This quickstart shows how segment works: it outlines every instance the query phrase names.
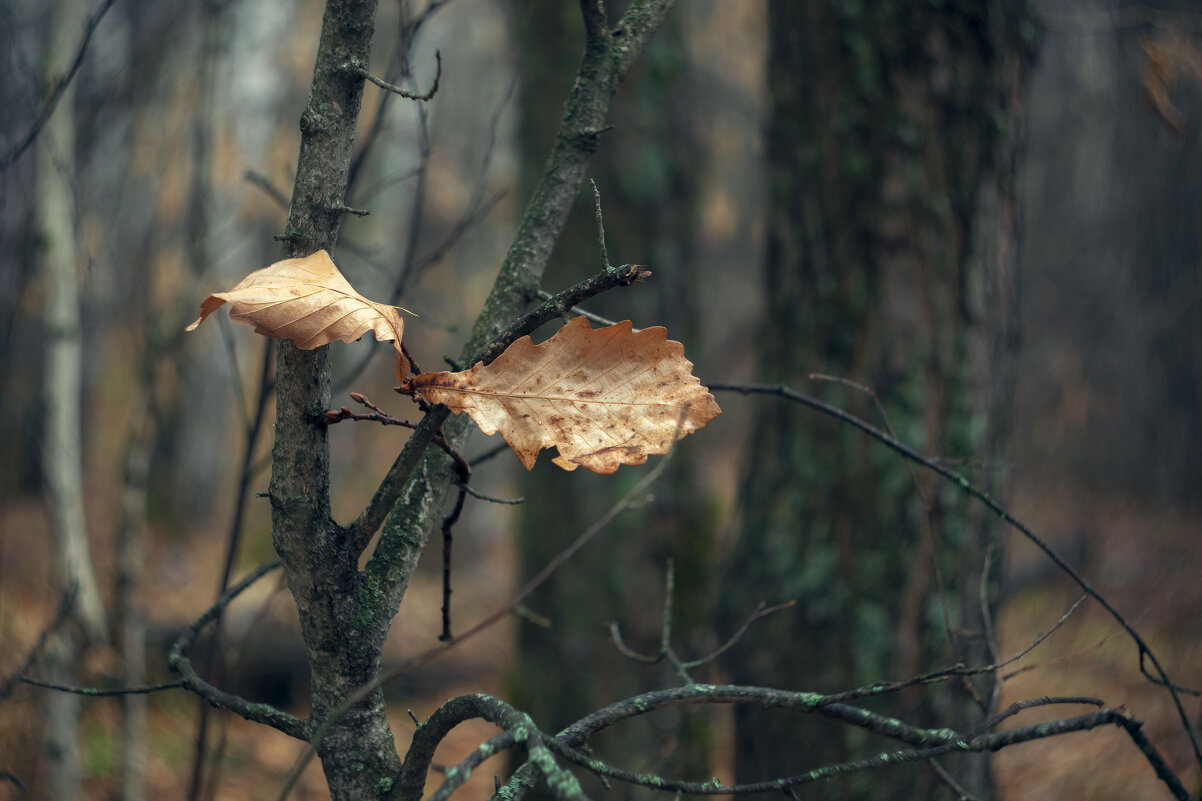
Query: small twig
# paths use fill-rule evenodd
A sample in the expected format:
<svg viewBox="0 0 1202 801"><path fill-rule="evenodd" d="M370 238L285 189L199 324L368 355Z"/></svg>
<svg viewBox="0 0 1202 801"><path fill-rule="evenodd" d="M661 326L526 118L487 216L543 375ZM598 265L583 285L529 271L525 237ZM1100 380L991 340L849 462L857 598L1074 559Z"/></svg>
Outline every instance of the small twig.
<svg viewBox="0 0 1202 801"><path fill-rule="evenodd" d="M22 675L18 679L23 683L33 686L74 694L93 697L103 697L142 694L148 694L165 690L185 688L185 681L179 680L152 685L147 685L135 687L113 688L78 687L59 684L43 681Z"/></svg>
<svg viewBox="0 0 1202 801"><path fill-rule="evenodd" d="M63 592L54 618L40 633L38 639L16 670L8 677L0 688L0 701L8 698L13 688L41 655L50 637L66 622L74 605L78 589L78 582L73 580Z"/></svg>
<svg viewBox="0 0 1202 801"><path fill-rule="evenodd" d="M616 325L616 322L602 316L577 307L569 309L567 313L571 315L582 316L592 321L604 326L609 326ZM539 290L538 294L541 299L546 300L550 300L554 297L549 293L543 290ZM642 329L632 327L632 332L637 332Z"/></svg>
<svg viewBox="0 0 1202 801"><path fill-rule="evenodd" d="M539 614L523 604L519 603L513 607L511 614L515 617L525 620L541 628L547 629L551 629L553 624L550 618Z"/></svg>
<svg viewBox="0 0 1202 801"><path fill-rule="evenodd" d="M877 696L917 686L944 682L954 677L964 677L986 673L994 673L1001 668L1022 658L1042 642L1067 621L1085 599L1083 596L1046 631L1039 634L1033 641L1020 651L1003 661L979 667L968 667L962 664L919 675L903 681L882 681L863 687L827 696L829 700L842 702L870 696ZM1005 680L1014 674L1001 677Z"/></svg>
<svg viewBox="0 0 1202 801"><path fill-rule="evenodd" d="M927 760L927 764L933 769L939 779L951 789L957 795L957 801L982 801L978 797L972 794L958 783L937 759L932 758Z"/></svg>
<svg viewBox="0 0 1202 801"><path fill-rule="evenodd" d="M207 610L180 634L168 653L168 668L181 676L183 687L204 698L212 704L230 711L250 721L265 724L293 737L305 741L309 740L309 723L266 704L254 703L218 689L199 677L185 653L191 646L202 629L218 617L233 600L255 582L282 564L278 561L259 566L239 582L233 585Z"/></svg>
<svg viewBox="0 0 1202 801"><path fill-rule="evenodd" d="M414 374L419 374L423 372L413 356L412 356L404 342L401 342L401 352L403 356L407 361L411 372Z"/></svg>
<svg viewBox="0 0 1202 801"><path fill-rule="evenodd" d="M760 602L752 613L729 639L715 650L706 656L685 663L685 667L692 668L699 667L715 660L736 644L746 633L753 623L774 613L788 609L796 605L795 599L769 607L765 606L764 602Z"/></svg>
<svg viewBox="0 0 1202 801"><path fill-rule="evenodd" d="M653 655L646 655L635 651L626 645L620 631L620 627L618 621L611 621L608 625L611 641L618 652L629 659L646 664L656 664L663 660L664 654L660 652Z"/></svg>
<svg viewBox="0 0 1202 801"><path fill-rule="evenodd" d="M325 412L320 419L327 425L332 425L344 420L376 422L386 426L397 426L415 430L420 424L398 418L385 412L363 395L357 392L348 393L352 400L372 410L370 413L356 413L345 407ZM449 447L440 436L436 436L436 440L445 449Z"/></svg>
<svg viewBox="0 0 1202 801"><path fill-rule="evenodd" d="M474 468L494 458L510 449L508 444L504 441L485 451L471 460L470 465Z"/></svg>
<svg viewBox="0 0 1202 801"><path fill-rule="evenodd" d="M601 202L601 197L595 180L590 178L590 183L592 187L595 201L595 217L598 233L598 244L602 268L608 271L611 267L607 252Z"/></svg>
<svg viewBox="0 0 1202 801"><path fill-rule="evenodd" d="M1025 648L1007 659L990 667L997 670L1021 659L1045 640L1068 620L1087 598L1089 596L1083 595L1047 630L1037 635L1035 639Z"/></svg>
<svg viewBox="0 0 1202 801"><path fill-rule="evenodd" d="M679 658L671 644L674 601L674 562L670 557L667 561L665 580L665 599L662 613L660 651L669 662L682 682L686 685L696 684L688 672L688 665ZM679 428L677 433L679 437Z"/></svg>
<svg viewBox="0 0 1202 801"><path fill-rule="evenodd" d="M521 317L505 332L484 349L472 363L481 362L488 364L503 352L513 341L532 332L543 324L562 315L584 300L618 286L629 286L650 276L651 272L646 266L629 264L610 268L582 281L570 288L554 295L540 306Z"/></svg>
<svg viewBox="0 0 1202 801"><path fill-rule="evenodd" d="M525 497L511 498L500 498L487 495L476 490L468 484L464 482L457 482L458 486L465 490L471 496L490 503L505 505L519 505L525 503Z"/></svg>
<svg viewBox="0 0 1202 801"><path fill-rule="evenodd" d="M454 641L451 626L451 597L452 593L451 574L453 534L453 526L458 520L462 511L467 491L467 482L461 480L456 500L451 512L444 517L441 525L443 544L443 602L441 611L442 619L442 630L438 639L443 642L450 643Z"/></svg>
<svg viewBox="0 0 1202 801"><path fill-rule="evenodd" d="M9 782L15 786L22 793L27 792L27 788L23 782L19 778L9 771L0 771L0 780L4 780Z"/></svg>
<svg viewBox="0 0 1202 801"><path fill-rule="evenodd" d="M990 662L997 664L1000 659L989 595L989 577L992 570L992 561L994 550L994 543L990 542L987 547L984 557L978 595L978 604L983 623L985 644L988 651ZM994 670L990 682L990 697L984 711L995 710L1001 683Z"/></svg>
<svg viewBox="0 0 1202 801"><path fill-rule="evenodd" d="M1013 703L1001 712L995 714L984 721L967 736L974 737L987 733L1002 722L1024 710L1044 706L1064 704L1085 704L1101 708L1106 705L1102 698L1080 696L1076 697L1059 697L1044 696Z"/></svg>
<svg viewBox="0 0 1202 801"><path fill-rule="evenodd" d="M674 586L674 560L670 557L666 560L665 575L665 596L661 618L661 633L660 648L662 653L667 653L670 648L671 640Z"/></svg>
<svg viewBox="0 0 1202 801"><path fill-rule="evenodd" d="M435 54L437 64L436 75L432 86L428 92L424 94L415 93L376 77L364 66L353 62L348 65L348 69L353 73L376 85L380 88L404 98L423 102L431 100L438 91L442 71L441 54L437 49Z"/></svg>
<svg viewBox="0 0 1202 801"><path fill-rule="evenodd" d="M460 518L468 490L471 468L459 452L448 444L443 437L439 436L444 445L444 451L450 455L455 463L459 490L452 511L443 517L441 527L443 542L443 585L442 630L438 640L451 644L454 640L451 627L451 597L452 593L451 578L453 527Z"/></svg>
<svg viewBox="0 0 1202 801"><path fill-rule="evenodd" d="M278 205L285 210L289 208L290 203L288 197L271 180L267 175L248 169L244 174L244 180L245 180L259 187Z"/></svg>
<svg viewBox="0 0 1202 801"><path fill-rule="evenodd" d="M360 217L365 217L370 215L370 211L362 209L355 208L348 206L340 200L336 200L326 206L326 211L349 214Z"/></svg>
<svg viewBox="0 0 1202 801"><path fill-rule="evenodd" d="M0 158L0 174L20 158L41 133L67 88L75 77L79 70L93 34L102 19L112 6L116 0L104 0L103 4L90 16L85 25L84 34L70 68L66 75L56 81L50 94L43 103L27 133L11 151Z"/></svg>
<svg viewBox="0 0 1202 801"><path fill-rule="evenodd" d="M641 654L626 645L617 622L609 622L608 629L615 649L628 658L647 664L656 664L667 659L686 686L694 683L688 671L712 662L741 639L754 622L773 613L792 607L797 602L791 601L768 608L761 602L735 633L720 647L706 656L692 660L682 660L671 645L671 624L673 612L674 578L674 562L669 558L666 570L665 583L665 599L661 622L661 636L659 649L655 655Z"/></svg>
<svg viewBox="0 0 1202 801"><path fill-rule="evenodd" d="M888 432L896 439L898 438L887 413L876 392L869 387L844 377L818 373L810 373L807 378L817 381L824 381L838 384L849 387L869 396L872 400Z"/></svg>

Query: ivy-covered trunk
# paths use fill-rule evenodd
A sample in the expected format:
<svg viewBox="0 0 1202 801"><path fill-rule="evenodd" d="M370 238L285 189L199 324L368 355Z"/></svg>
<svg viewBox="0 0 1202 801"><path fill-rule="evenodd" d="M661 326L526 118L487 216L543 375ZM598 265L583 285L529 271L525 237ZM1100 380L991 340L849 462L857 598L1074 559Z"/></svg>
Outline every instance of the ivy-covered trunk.
<svg viewBox="0 0 1202 801"><path fill-rule="evenodd" d="M770 116L767 133L770 185L766 278L767 304L760 369L763 378L820 394L861 416L892 427L900 438L929 455L961 460L974 481L999 491L1016 333L1014 263L1016 232L1013 185L1019 103L1032 28L1023 0L992 0L940 5L921 2L854 4L777 0L770 4ZM982 580L993 591L1000 562L998 525L981 519L964 497L843 425L784 405L761 407L743 497L743 524L725 585L730 598L799 601L796 609L758 623L730 663L734 682L832 692L912 676L962 660L972 666L991 662L980 598ZM736 711L738 777L745 782L872 755L888 747L854 729L745 706ZM880 701L879 709L904 719L957 727L983 716L994 701L991 676L980 680L912 690ZM932 767L921 764L815 785L803 798L931 798L952 792ZM976 798L990 796L987 760L949 757L945 768ZM806 381L815 372L849 380L877 394L887 421L864 388Z"/></svg>

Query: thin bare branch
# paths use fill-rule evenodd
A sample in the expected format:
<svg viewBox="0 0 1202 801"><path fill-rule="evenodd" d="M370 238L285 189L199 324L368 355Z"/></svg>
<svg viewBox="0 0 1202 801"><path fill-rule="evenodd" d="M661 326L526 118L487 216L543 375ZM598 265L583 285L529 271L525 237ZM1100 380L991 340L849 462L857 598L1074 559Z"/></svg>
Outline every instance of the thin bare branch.
<svg viewBox="0 0 1202 801"><path fill-rule="evenodd" d="M595 204L595 217L598 233L598 244L602 268L608 270L611 266L609 260L606 246L605 233L602 210L601 197L595 180L590 179L590 183L592 187Z"/></svg>
<svg viewBox="0 0 1202 801"><path fill-rule="evenodd" d="M701 666L715 660L732 647L741 639L755 622L763 618L784 610L789 609L796 605L795 599L779 604L767 607L762 601L757 606L734 634L724 643L708 655L685 663L685 667L692 668Z"/></svg>
<svg viewBox="0 0 1202 801"><path fill-rule="evenodd" d="M367 68L354 62L348 63L347 70L361 77L380 88L406 99L424 102L432 99L438 92L442 69L441 54L437 49L435 54L437 63L436 75L432 87L424 94L415 93L381 79L371 74Z"/></svg>
<svg viewBox="0 0 1202 801"><path fill-rule="evenodd" d="M115 0L105 0L102 4L88 19L84 27L84 33L71 65L66 75L56 81L49 95L44 101L27 133L12 150L0 158L0 174L18 160L38 137L56 108L64 93L79 71L92 36L104 16L114 4Z"/></svg>
<svg viewBox="0 0 1202 801"><path fill-rule="evenodd" d="M1146 641L1114 606L1078 573L1056 550L969 480L938 462L923 455L912 448L860 418L834 406L783 385L709 383L710 391L725 391L776 396L795 402L833 417L859 430L904 457L938 474L984 505L1030 541L1079 586L1084 593L1098 602L1123 629L1138 647L1141 672L1154 683L1164 687L1169 691L1183 730L1187 735L1196 761L1202 765L1202 749L1193 725L1180 699L1181 692L1197 693L1172 683L1165 669ZM1151 664L1154 674L1148 672L1147 663Z"/></svg>
<svg viewBox="0 0 1202 801"><path fill-rule="evenodd" d="M166 690L185 688L185 682L180 680L136 687L103 688L91 687L76 687L43 681L22 675L18 678L22 683L41 688L91 697L109 697L116 696L149 694Z"/></svg>
<svg viewBox="0 0 1202 801"><path fill-rule="evenodd" d="M457 484L466 491L471 496L486 502L503 505L519 505L525 503L525 497L511 498L501 498L487 495L476 490L466 483Z"/></svg>
<svg viewBox="0 0 1202 801"><path fill-rule="evenodd" d="M47 626L42 629L37 640L16 669L8 676L0 687L0 701L8 698L14 686L23 679L24 675L37 660L46 646L49 639L66 621L70 615L78 592L78 582L72 582L62 593L55 616Z"/></svg>
<svg viewBox="0 0 1202 801"><path fill-rule="evenodd" d="M287 210L289 206L289 200L282 190L274 184L268 176L253 170L248 169L244 174L244 180L257 186L261 189L282 209Z"/></svg>
<svg viewBox="0 0 1202 801"><path fill-rule="evenodd" d="M646 664L656 664L663 660L664 655L662 651L652 655L642 654L630 648L625 643L620 631L620 627L617 621L611 621L608 625L611 641L618 652L629 659Z"/></svg>
<svg viewBox="0 0 1202 801"><path fill-rule="evenodd" d="M262 577L280 566L280 562L276 561L259 566L240 581L232 586L207 610L178 637L168 654L168 667L180 676L183 687L202 697L214 705L228 710L248 720L270 726L297 739L305 741L309 739L309 723L264 703L254 703L216 688L201 678L196 672L185 653L192 645L202 629L215 620L234 599Z"/></svg>
<svg viewBox="0 0 1202 801"><path fill-rule="evenodd" d="M591 321L604 326L612 326L617 322L577 307L567 311L569 315L583 316ZM540 290L537 295L543 300L550 300L553 296L546 291ZM642 329L638 328L631 329L636 332Z"/></svg>

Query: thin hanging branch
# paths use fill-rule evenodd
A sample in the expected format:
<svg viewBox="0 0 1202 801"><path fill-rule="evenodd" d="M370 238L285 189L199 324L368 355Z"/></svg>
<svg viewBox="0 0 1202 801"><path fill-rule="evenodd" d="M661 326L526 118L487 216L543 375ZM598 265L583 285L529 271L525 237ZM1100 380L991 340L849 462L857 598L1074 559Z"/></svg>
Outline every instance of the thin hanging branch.
<svg viewBox="0 0 1202 801"><path fill-rule="evenodd" d="M348 71L389 92L406 99L424 102L431 100L436 94L439 88L442 70L441 53L436 49L437 72L434 81L430 89L426 93L421 94L410 91L372 75L366 67L353 61L348 63L347 67Z"/></svg>
<svg viewBox="0 0 1202 801"><path fill-rule="evenodd" d="M711 390L776 396L795 402L826 414L856 428L902 456L940 475L983 504L1040 549L1051 561L1075 582L1087 596L1097 601L1126 632L1138 648L1140 670L1150 681L1167 689L1192 748L1196 761L1202 766L1202 751L1195 730L1181 701L1180 694L1202 695L1198 690L1182 687L1172 682L1158 658L1144 639L1117 609L1076 571L1056 550L969 480L938 461L926 457L909 446L854 415L825 402L781 385L708 383ZM1156 674L1148 673L1146 661L1151 663Z"/></svg>
<svg viewBox="0 0 1202 801"><path fill-rule="evenodd" d="M270 726L294 738L307 741L309 737L309 723L266 704L252 702L221 690L208 683L197 674L186 653L204 628L218 618L229 605L243 592L261 578L282 565L277 561L259 566L240 581L231 586L216 602L180 634L168 653L168 668L181 676L182 686L202 697L215 706L226 709L248 720Z"/></svg>

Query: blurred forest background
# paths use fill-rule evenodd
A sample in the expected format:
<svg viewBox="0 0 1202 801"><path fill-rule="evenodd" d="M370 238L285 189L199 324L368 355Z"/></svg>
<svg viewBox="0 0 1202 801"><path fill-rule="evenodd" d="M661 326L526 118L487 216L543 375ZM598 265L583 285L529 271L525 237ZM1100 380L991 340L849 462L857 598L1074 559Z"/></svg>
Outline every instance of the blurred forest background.
<svg viewBox="0 0 1202 801"><path fill-rule="evenodd" d="M57 280L39 267L44 249L65 240L78 265L82 342L82 495L91 560L107 613L107 639L86 649L78 684L102 685L167 679L162 655L178 632L212 603L224 579L272 557L267 502L271 403L256 426L269 350L262 339L224 317L184 337L203 297L276 260L323 7L320 1L208 0L195 3L118 0L99 22L75 80L39 140L0 176L0 677L16 670L61 601L45 455L51 307ZM1202 15L1189 0L1136 5L1086 0L1036 0L1016 144L1018 351L1006 392L1013 411L999 473L1012 511L1055 545L1142 633L1186 686L1202 673L1202 296ZM551 140L583 45L577 5L556 0L453 0L412 28L425 3L381 2L372 72L423 92L434 81L436 49L444 63L437 97L426 105L390 99L367 87L360 140L372 142L347 203L372 215L345 219L336 261L361 293L408 307L406 343L427 370L458 350L488 290ZM647 284L598 299L589 309L639 326L666 325L705 382L770 380L756 372L773 332L773 291L765 276L770 184L764 136L770 109L768 8L751 0L685 0L676 9L618 95L593 171L604 205L611 261L647 263L655 273ZM759 600L775 605L795 597L769 583L725 609L722 576L745 515L739 496L757 458L752 431L771 401L720 394L724 415L684 443L652 502L626 516L512 619L388 687L401 749L411 723L457 692L489 691L510 699L549 731L630 692L676 683L672 671L623 659L605 629L614 620L631 647L655 650L667 557L676 561L677 644L692 655L717 645ZM83 798L131 797L122 782L143 775L148 798L249 798L277 792L300 747L277 732L211 713L202 736L208 756L197 771L198 701L170 691L138 701L84 700L80 732ZM507 451L474 472L482 492L528 499L523 507L471 503L455 536L455 620L467 624L491 611L640 477L640 467L610 477L560 473L545 456L528 476ZM1166 694L1140 677L1136 651L1110 617L1088 602L1003 682L1001 704L1038 695L1096 695L1146 721L1148 733L1195 791L1202 780ZM1001 798L1156 798L1165 792L1122 732L1103 730L1004 751L993 761ZM80 0L0 0L0 153L10 154L32 126L52 76L66 72L94 5ZM210 668L234 691L303 713L307 700L306 659L287 592L272 578L230 609ZM1006 534L996 630L1003 657L1026 646L1069 608L1081 593L1027 542ZM649 770L688 765L728 779L737 757L733 713L706 709L634 735ZM335 515L344 521L363 505L403 442L403 431L345 422L334 431ZM37 798L47 692L20 685L0 705L0 769L20 778ZM335 349L336 406L354 389L401 417L415 414L394 395L390 348L365 341ZM392 630L390 650L396 661L437 643L441 566L432 548ZM553 293L598 269L592 198L582 195L544 283ZM806 376L830 370L819 363L787 379L797 389L842 401L856 393ZM747 656L736 647L701 680L738 674ZM310 766L293 798L325 797L320 768ZM448 748L472 748L489 727L465 727ZM130 737L146 740L146 762L124 762ZM48 176L59 176L65 202L47 208ZM146 654L145 677L125 671L133 651ZM0 782L0 799L25 797L13 784ZM874 386L887 413L899 399ZM469 456L496 445L478 436ZM491 790L491 773L467 793ZM148 734L128 727L145 714Z"/></svg>

